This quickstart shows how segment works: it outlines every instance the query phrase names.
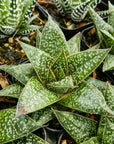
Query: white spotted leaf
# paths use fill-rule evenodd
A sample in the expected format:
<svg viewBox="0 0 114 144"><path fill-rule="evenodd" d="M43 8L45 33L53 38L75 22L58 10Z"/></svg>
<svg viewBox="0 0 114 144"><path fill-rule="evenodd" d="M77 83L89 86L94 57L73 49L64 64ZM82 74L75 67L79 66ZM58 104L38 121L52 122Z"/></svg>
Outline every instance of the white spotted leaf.
<svg viewBox="0 0 114 144"><path fill-rule="evenodd" d="M98 137L93 137L88 140L82 143L79 144L101 144L101 139Z"/></svg>
<svg viewBox="0 0 114 144"><path fill-rule="evenodd" d="M114 55L110 54L109 53L105 60L103 67L103 72L111 70L114 70Z"/></svg>

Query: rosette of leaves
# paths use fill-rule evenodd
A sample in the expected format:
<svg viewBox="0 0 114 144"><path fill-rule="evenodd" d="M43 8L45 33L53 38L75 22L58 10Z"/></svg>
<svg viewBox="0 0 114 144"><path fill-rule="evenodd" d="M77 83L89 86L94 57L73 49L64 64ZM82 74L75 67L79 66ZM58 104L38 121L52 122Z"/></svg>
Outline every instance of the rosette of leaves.
<svg viewBox="0 0 114 144"><path fill-rule="evenodd" d="M39 27L35 25L30 25L31 21L36 18L37 15L36 15L32 17L33 6L34 8L36 1L37 0L0 0L0 38L3 39L1 38L10 37L8 36L17 34L22 35L26 35L34 31L38 30Z"/></svg>
<svg viewBox="0 0 114 144"><path fill-rule="evenodd" d="M88 50L80 52L80 34L78 34L71 39L67 42L61 30L57 24L49 17L48 21L45 26L42 33L39 33L37 40L37 48L30 45L20 42L20 44L24 50L30 62L30 63L15 65L4 66L0 66L0 69L7 72L17 79L20 83L12 85L0 91L0 96L8 96L13 97L18 99L17 108L13 110L14 109L9 109L0 111L0 130L1 128L0 137L0 142L4 143L16 140L22 143L25 139L28 143L29 137L25 136L30 133L31 138L34 139L32 132L40 127L47 122L52 119L56 116L58 120L63 127L71 136L77 143L81 143L87 141L99 141L100 138L97 139L97 122L81 114L86 113L94 114L105 115L112 117L114 114L110 107L110 103L111 102L107 103L108 97L104 98L103 94L101 93L99 89L89 82L84 80L99 66L108 53L109 49ZM29 113L31 113L31 117L28 116ZM69 110L65 111L67 107ZM73 109L75 112L71 112Z"/></svg>
<svg viewBox="0 0 114 144"><path fill-rule="evenodd" d="M109 1L109 12L108 21L106 22L96 13L90 8L89 12L90 12L91 17L95 26L99 41L100 41L103 48L111 48L111 50L107 57L106 56L105 62L103 66L103 71L105 71L114 70L114 21L113 23L114 17L114 5L112 5Z"/></svg>

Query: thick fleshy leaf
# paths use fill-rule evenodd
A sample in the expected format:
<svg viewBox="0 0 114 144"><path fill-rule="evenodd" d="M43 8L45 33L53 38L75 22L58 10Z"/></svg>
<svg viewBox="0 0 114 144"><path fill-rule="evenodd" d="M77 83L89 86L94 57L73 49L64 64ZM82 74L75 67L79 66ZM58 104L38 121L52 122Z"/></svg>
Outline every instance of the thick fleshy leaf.
<svg viewBox="0 0 114 144"><path fill-rule="evenodd" d="M48 80L49 84L52 80L52 79L56 81L60 81L60 80L65 78L66 75L68 75L68 64L67 59L65 54L64 49L62 51L55 61L50 67L48 73ZM54 78L51 78L52 77Z"/></svg>
<svg viewBox="0 0 114 144"><path fill-rule="evenodd" d="M114 29L114 20L113 22L114 18L114 5L110 3L112 2L109 1L109 13L110 13L108 17L108 22ZM113 34L113 36L114 36L114 35Z"/></svg>
<svg viewBox="0 0 114 144"><path fill-rule="evenodd" d="M30 79L23 90L20 97L19 98L18 104L17 105L17 109L16 116L18 116L24 114L30 113L41 109L48 106L49 105L50 105L61 99L62 95L58 94L55 93L48 90L44 87L43 86L38 80L36 77L34 77Z"/></svg>
<svg viewBox="0 0 114 144"><path fill-rule="evenodd" d="M42 33L41 41L40 45L40 49L46 52L47 53L49 53L52 57L57 58L57 57L61 52L64 47L65 53L68 57L69 53L68 50L68 46L64 35L62 31L59 27L51 18L50 16L48 19L48 21L45 26Z"/></svg>
<svg viewBox="0 0 114 144"><path fill-rule="evenodd" d="M68 57L68 64L69 70L69 74L72 75L74 84L78 85L77 84L79 83L95 70L100 64L106 56L108 54L109 50L107 49L104 50L103 48L102 50L100 49L96 50L85 51L78 53L72 55Z"/></svg>
<svg viewBox="0 0 114 144"><path fill-rule="evenodd" d="M78 110L84 112L98 114L103 114L114 115L114 114L107 105L105 101L104 96L102 94L97 88L90 84L86 82L83 82L80 84L74 89L65 96L65 98L63 98L60 102L60 104L64 105L70 108Z"/></svg>
<svg viewBox="0 0 114 144"><path fill-rule="evenodd" d="M35 120L36 121L38 125L42 125L46 123L52 119L53 119L54 115L53 112L50 107L47 107L45 108L32 113L31 118Z"/></svg>
<svg viewBox="0 0 114 144"><path fill-rule="evenodd" d="M36 47L39 48L40 47L40 43L42 34L39 30L36 37Z"/></svg>
<svg viewBox="0 0 114 144"><path fill-rule="evenodd" d="M101 139L98 137L93 137L88 140L80 144L101 144Z"/></svg>
<svg viewBox="0 0 114 144"><path fill-rule="evenodd" d="M23 87L23 86L18 83L14 83L16 84L13 84L5 88L0 91L0 96L7 96L17 98L19 97L22 91Z"/></svg>
<svg viewBox="0 0 114 144"><path fill-rule="evenodd" d="M105 128L103 136L103 144L113 144L114 142L114 123L113 123L108 119L107 118Z"/></svg>
<svg viewBox="0 0 114 144"><path fill-rule="evenodd" d="M74 84L73 86L73 81L71 76L66 76L68 77L64 77L66 78L61 80L62 81L53 82L49 84L47 84L48 89L57 93L65 93L69 90L67 89L73 88Z"/></svg>
<svg viewBox="0 0 114 144"><path fill-rule="evenodd" d="M114 70L114 55L108 54L108 55L105 60L103 67L103 71L105 71Z"/></svg>
<svg viewBox="0 0 114 144"><path fill-rule="evenodd" d="M91 119L88 118L77 114L68 112L64 112L56 111L54 109L54 112L58 119L61 124L64 128L73 138L77 143L80 143L86 140L87 140L93 136L95 136L96 132L96 122Z"/></svg>
<svg viewBox="0 0 114 144"><path fill-rule="evenodd" d="M109 84L108 82L105 93L105 99L107 104L113 112L114 110L114 86Z"/></svg>
<svg viewBox="0 0 114 144"><path fill-rule="evenodd" d="M22 42L20 42L21 45L30 61L34 68L38 76L38 77L42 84L44 84L47 78L47 76L48 70L50 66L54 61L54 59L48 54L40 50L39 49L32 46L24 43Z"/></svg>
<svg viewBox="0 0 114 144"><path fill-rule="evenodd" d="M6 144L50 144L36 135L31 133L30 135L24 137L14 141L13 141Z"/></svg>
<svg viewBox="0 0 114 144"><path fill-rule="evenodd" d="M66 43L68 43L69 51L70 55L80 51L80 43L81 37L81 33L76 34L74 37L73 37Z"/></svg>
<svg viewBox="0 0 114 144"><path fill-rule="evenodd" d="M104 91L105 93L107 83L96 79L91 77L88 77L86 80L87 82L93 85L100 90L103 94L104 96Z"/></svg>
<svg viewBox="0 0 114 144"><path fill-rule="evenodd" d="M15 65L9 65L5 66L5 65L0 66L0 69L6 71L7 72L14 77L23 84L25 85L27 82L31 77L36 75L36 74L31 64L29 63L25 64Z"/></svg>
<svg viewBox="0 0 114 144"><path fill-rule="evenodd" d="M101 48L100 47L100 43L97 44L91 47L89 47L89 50L93 50ZM87 48L87 50L88 50L88 49Z"/></svg>
<svg viewBox="0 0 114 144"><path fill-rule="evenodd" d="M114 31L113 27L104 21L92 8L89 8L89 12L94 24L97 31L98 36L100 41L102 40L102 36L99 30L101 29L105 30L104 29L107 31L111 33L114 32Z"/></svg>
<svg viewBox="0 0 114 144"><path fill-rule="evenodd" d="M17 139L26 135L39 128L39 127L35 121L26 115L20 116L19 118L13 119L15 116L15 114L16 110L14 109L8 109L0 111L0 142L3 143L9 142L13 140Z"/></svg>

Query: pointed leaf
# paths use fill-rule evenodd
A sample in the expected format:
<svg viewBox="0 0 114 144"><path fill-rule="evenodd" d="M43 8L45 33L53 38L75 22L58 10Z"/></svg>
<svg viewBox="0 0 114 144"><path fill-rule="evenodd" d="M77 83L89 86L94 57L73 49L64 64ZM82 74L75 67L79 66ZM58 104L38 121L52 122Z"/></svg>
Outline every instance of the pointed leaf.
<svg viewBox="0 0 114 144"><path fill-rule="evenodd" d="M85 51L78 53L74 54L68 57L68 64L69 70L69 74L72 75L74 84L78 85L77 84L79 83L95 70L100 64L108 53L110 51L108 50L101 49L97 50Z"/></svg>
<svg viewBox="0 0 114 144"><path fill-rule="evenodd" d="M94 24L97 31L98 37L100 41L102 40L102 36L99 30L101 29L105 30L104 29L107 31L112 33L114 30L112 26L105 22L102 18L103 17L101 17L91 8L89 8L89 12Z"/></svg>
<svg viewBox="0 0 114 144"><path fill-rule="evenodd" d="M52 57L57 58L57 57L61 52L64 47L65 53L67 55L69 55L68 48L68 46L64 35L62 31L59 27L51 18L50 16L48 19L48 21L45 26L42 33L41 41L40 45L40 49L46 52L47 53L49 53Z"/></svg>
<svg viewBox="0 0 114 144"><path fill-rule="evenodd" d="M36 122L26 115L20 116L19 118L13 119L15 116L15 114L16 110L14 109L8 109L0 111L0 142L3 143L9 142L13 140L17 139L26 135L39 128L39 127Z"/></svg>
<svg viewBox="0 0 114 144"><path fill-rule="evenodd" d="M80 115L68 112L64 112L56 111L54 109L54 112L58 119L61 124L64 128L71 136L77 143L79 143L89 139L90 138L95 135L96 131L96 122L91 119L85 117Z"/></svg>
<svg viewBox="0 0 114 144"><path fill-rule="evenodd" d="M90 84L86 82L83 82L80 84L74 89L65 96L65 98L63 98L60 102L60 104L64 105L70 108L78 110L84 112L98 114L103 114L114 115L114 114L109 108L106 103L104 98L102 94L97 88Z"/></svg>
<svg viewBox="0 0 114 144"><path fill-rule="evenodd" d="M25 64L15 65L10 65L6 66L4 65L0 66L0 69L6 71L7 72L14 77L23 84L25 85L27 82L31 77L36 75L36 74L31 64L29 63Z"/></svg>
<svg viewBox="0 0 114 144"><path fill-rule="evenodd" d="M89 48L89 50L93 50L101 48L100 47L100 43L97 44Z"/></svg>
<svg viewBox="0 0 114 144"><path fill-rule="evenodd" d="M57 93L65 93L69 90L67 89L73 88L74 84L73 86L73 81L71 76L67 76L67 77L64 78L66 79L62 79L62 80L57 82L53 82L49 84L47 84L48 89Z"/></svg>
<svg viewBox="0 0 114 144"><path fill-rule="evenodd" d="M113 22L114 18L114 5L110 3L112 2L109 1L108 5L109 3L109 13L110 13L108 17L108 22L114 29L114 20ZM113 34L113 36L114 36L114 35Z"/></svg>
<svg viewBox="0 0 114 144"><path fill-rule="evenodd" d="M88 140L80 144L101 144L101 139L98 137L93 137Z"/></svg>
<svg viewBox="0 0 114 144"><path fill-rule="evenodd" d="M114 70L114 55L109 54L106 58L103 66L103 71L107 71Z"/></svg>
<svg viewBox="0 0 114 144"><path fill-rule="evenodd" d="M16 84L13 84L5 88L0 91L0 96L7 96L17 98L19 97L22 91L23 87L23 86L18 83L14 83Z"/></svg>
<svg viewBox="0 0 114 144"><path fill-rule="evenodd" d="M54 61L55 60L51 57L50 56L50 55L40 50L39 49L32 46L24 43L22 42L20 42L21 45L30 61L34 68L38 76L38 77L42 84L44 84L47 78L47 73L50 66Z"/></svg>
<svg viewBox="0 0 114 144"><path fill-rule="evenodd" d="M39 30L36 37L36 47L39 48L40 47L40 43L42 34Z"/></svg>
<svg viewBox="0 0 114 144"><path fill-rule="evenodd" d="M69 49L69 51L70 55L80 51L80 43L81 37L81 33L76 34L74 37L73 37L67 42Z"/></svg>
<svg viewBox="0 0 114 144"><path fill-rule="evenodd" d="M55 93L48 90L44 87L42 85L37 79L38 78L34 77L30 79L23 90L20 97L19 98L18 104L17 105L17 109L16 116L18 116L24 114L30 113L41 109L48 106L48 105L52 105L50 104L54 103L60 99L61 99L62 95L58 94Z"/></svg>
<svg viewBox="0 0 114 144"><path fill-rule="evenodd" d="M49 144L49 143L45 141L41 138L36 135L31 133L30 135L24 137L14 141L7 143L8 144Z"/></svg>

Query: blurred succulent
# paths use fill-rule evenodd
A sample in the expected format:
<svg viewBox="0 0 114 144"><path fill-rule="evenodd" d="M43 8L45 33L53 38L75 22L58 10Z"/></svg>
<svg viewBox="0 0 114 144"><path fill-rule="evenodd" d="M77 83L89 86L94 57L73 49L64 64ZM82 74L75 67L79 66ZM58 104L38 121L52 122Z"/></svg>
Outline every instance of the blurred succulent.
<svg viewBox="0 0 114 144"><path fill-rule="evenodd" d="M35 18L37 17L35 16L32 17L33 6L34 8L36 1L37 0L0 0L0 39L4 38L5 37L10 37L8 36L15 34L13 35L17 34L22 35L26 35L32 32L37 30L39 27L34 25L30 25L31 21Z"/></svg>
<svg viewBox="0 0 114 144"><path fill-rule="evenodd" d="M79 0L75 1L71 0L53 0L56 5L57 8L62 16L63 16L67 15L66 16L70 15L72 20L75 22L80 22L84 19L88 12L90 6L94 9L97 5L97 4L101 3L101 0L85 0L87 1ZM98 12L99 15L104 16L108 15L108 11L101 11L103 12Z"/></svg>
<svg viewBox="0 0 114 144"><path fill-rule="evenodd" d="M112 90L113 86L109 85L109 88L104 98L103 94L100 90L97 83L97 88L92 84L90 80L85 80L101 63L108 53L109 49L88 50L80 52L80 33L75 36L67 42L61 30L57 24L49 17L48 21L45 26L42 33L39 33L37 40L37 48L21 42L20 43L26 54L30 62L30 63L15 65L3 66L5 65L0 66L0 69L6 71L17 79L21 84L14 84L0 91L0 96L8 96L13 97L18 99L17 108L8 109L0 111L0 130L1 128L0 137L0 142L3 143L10 142L15 143L20 142L21 144L25 141L29 142L32 141L28 137L29 132L33 141L35 141L34 136L32 132L40 127L52 119L56 116L59 122L77 143L88 143L94 141L98 142L94 144L99 144L102 139L101 136L97 137L97 122L85 116L84 117L85 113L93 114L106 115L107 119L110 117L113 117L114 113L112 108L112 104L111 100L114 96L110 94L112 94ZM113 130L109 127L113 125L109 120L107 120L108 124L105 130L105 141L109 139L112 140L112 134ZM30 114L28 117L28 113L32 113L30 119ZM110 135L107 134L111 129ZM67 106L69 110L65 111ZM74 109L74 113L70 112ZM38 139L36 143L39 143ZM105 89L103 86L103 90Z"/></svg>
<svg viewBox="0 0 114 144"><path fill-rule="evenodd" d="M103 48L111 48L111 50L107 57L106 56L105 62L103 66L103 71L105 71L114 70L114 20L113 22L114 18L114 5L112 5L109 1L109 11L108 22L106 22L95 12L90 8L89 12L90 12L91 17L95 26L99 41L100 41Z"/></svg>

